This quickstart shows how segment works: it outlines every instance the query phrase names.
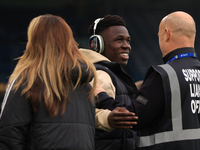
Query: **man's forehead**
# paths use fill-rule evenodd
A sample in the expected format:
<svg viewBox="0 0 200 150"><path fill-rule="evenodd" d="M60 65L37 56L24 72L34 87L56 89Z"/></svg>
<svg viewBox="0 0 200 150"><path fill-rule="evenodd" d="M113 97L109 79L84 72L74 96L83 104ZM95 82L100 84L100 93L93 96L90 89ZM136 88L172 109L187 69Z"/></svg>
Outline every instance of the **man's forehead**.
<svg viewBox="0 0 200 150"><path fill-rule="evenodd" d="M119 36L117 35L122 36L129 35L128 30L127 31L126 27L122 26L112 26L110 27L106 29L105 28L104 34L106 35L110 34L111 35L116 35Z"/></svg>

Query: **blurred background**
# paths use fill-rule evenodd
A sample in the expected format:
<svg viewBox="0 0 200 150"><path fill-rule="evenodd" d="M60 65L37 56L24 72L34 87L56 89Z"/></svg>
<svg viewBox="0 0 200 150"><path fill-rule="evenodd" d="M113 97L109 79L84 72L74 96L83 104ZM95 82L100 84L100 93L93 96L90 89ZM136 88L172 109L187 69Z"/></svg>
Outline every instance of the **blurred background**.
<svg viewBox="0 0 200 150"><path fill-rule="evenodd" d="M109 14L114 15L119 15L125 19L131 38L131 42L132 50L130 56L129 62L125 69L128 74L130 74L134 81L143 80L148 69L151 65L157 65L162 63L162 56L159 49L157 32L159 24L162 18L173 11L184 11L192 15L196 23L197 32L195 45L197 54L200 58L200 35L200 1L198 0L122 0L67 0L0 0L0 101L2 101L8 79L14 68L17 62L16 58L22 55L25 49L27 40L27 28L31 20L38 15L49 14L58 15L64 18L73 30L74 36L79 45L80 48L88 48L88 42L89 36L87 30L89 26L95 19Z"/></svg>

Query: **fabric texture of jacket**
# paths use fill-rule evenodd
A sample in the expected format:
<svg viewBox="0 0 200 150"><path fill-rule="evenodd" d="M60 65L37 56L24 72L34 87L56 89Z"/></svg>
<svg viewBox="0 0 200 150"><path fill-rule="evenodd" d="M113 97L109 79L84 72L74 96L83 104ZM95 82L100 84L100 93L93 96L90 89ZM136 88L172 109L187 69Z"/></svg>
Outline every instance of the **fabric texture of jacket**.
<svg viewBox="0 0 200 150"><path fill-rule="evenodd" d="M128 105L131 103L131 98L133 98L133 96L137 91L137 89L131 77L127 74L124 71L119 64L115 62L111 62L106 58L100 54L92 51L90 50L85 50L86 52L85 56L87 56L94 63L97 70L105 73L109 76L108 80L107 78L103 78L97 72L97 76L98 80L103 79L97 83L105 83L102 85L107 85L111 84L111 87L107 86L103 87L107 93L107 88L112 89L114 85L115 89L115 92L113 97L114 97L116 101L119 101ZM120 129L116 129L110 132L108 132L98 129L96 129L95 140L95 149L98 150L106 150L111 149L115 150L119 149L130 150L134 149L135 140L134 138L134 134L133 130L127 129L129 130ZM91 57L91 58L86 55L86 54L90 53ZM93 59L97 57L99 58L97 59ZM105 82L109 81L109 84ZM100 107L97 109L101 109Z"/></svg>
<svg viewBox="0 0 200 150"><path fill-rule="evenodd" d="M200 148L200 100L200 63L195 56L195 50L192 48L181 48L174 51L170 53L165 57L164 61L167 62L172 59L173 60L166 64L158 66L154 66L150 68L149 72L154 71L158 72L161 76L165 94L165 105L163 117L161 122L155 126L147 126L140 130L138 138L138 149L145 150L179 150L199 150ZM189 54L193 55L190 57L183 57ZM178 58L181 54L182 58Z"/></svg>
<svg viewBox="0 0 200 150"><path fill-rule="evenodd" d="M93 103L88 98L88 93L91 89L91 86L88 84L82 84L75 90L69 90L69 97L71 102L67 101L66 104L65 113L62 115L58 114L58 115L54 117L50 117L47 112L44 102L44 100L42 97L41 102L38 112L33 112L30 100L21 95L21 87L15 93L12 89L12 85L8 88L4 98L2 108L0 122L0 150L25 150L23 149L31 150L58 150L94 150L95 123L95 107ZM82 79L81 79L83 83L87 80L83 78L88 76L88 72L82 72L86 74L84 74Z"/></svg>

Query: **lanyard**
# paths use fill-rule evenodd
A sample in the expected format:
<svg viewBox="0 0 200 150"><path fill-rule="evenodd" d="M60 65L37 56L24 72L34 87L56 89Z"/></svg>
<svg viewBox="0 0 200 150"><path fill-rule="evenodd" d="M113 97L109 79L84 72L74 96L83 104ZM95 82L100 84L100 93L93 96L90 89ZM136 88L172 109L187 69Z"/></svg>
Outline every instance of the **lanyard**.
<svg viewBox="0 0 200 150"><path fill-rule="evenodd" d="M180 58L187 57L197 57L197 54L195 53L182 53L184 54L179 54L170 59L167 63L167 64L172 61Z"/></svg>

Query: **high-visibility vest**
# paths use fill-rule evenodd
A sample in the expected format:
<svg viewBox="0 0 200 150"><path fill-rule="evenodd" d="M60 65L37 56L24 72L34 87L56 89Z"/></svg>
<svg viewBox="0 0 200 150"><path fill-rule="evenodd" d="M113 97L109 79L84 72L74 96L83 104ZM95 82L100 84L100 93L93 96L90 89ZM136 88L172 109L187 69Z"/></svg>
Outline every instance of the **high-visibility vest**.
<svg viewBox="0 0 200 150"><path fill-rule="evenodd" d="M188 67L185 61L180 59L178 64L172 63L158 66L154 66L153 69L161 75L165 92L165 110L162 122L158 126L157 128L153 127L147 127L139 132L140 134L137 139L137 149L160 150L200 150L200 67L199 62L195 65L197 59L191 58L190 66L189 64ZM188 79L191 78L193 77L193 79Z"/></svg>

